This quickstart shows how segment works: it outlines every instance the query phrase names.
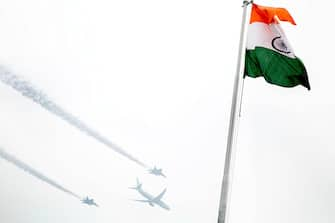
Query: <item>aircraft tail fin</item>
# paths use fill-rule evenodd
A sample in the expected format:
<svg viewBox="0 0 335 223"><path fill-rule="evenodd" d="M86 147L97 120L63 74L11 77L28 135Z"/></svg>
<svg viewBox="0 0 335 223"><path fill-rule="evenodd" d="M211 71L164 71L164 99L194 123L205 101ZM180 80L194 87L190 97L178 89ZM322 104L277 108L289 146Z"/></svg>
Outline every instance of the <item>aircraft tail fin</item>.
<svg viewBox="0 0 335 223"><path fill-rule="evenodd" d="M142 185L139 180L140 179L136 178L136 186L134 187L129 187L129 189L133 189L137 190L141 189Z"/></svg>

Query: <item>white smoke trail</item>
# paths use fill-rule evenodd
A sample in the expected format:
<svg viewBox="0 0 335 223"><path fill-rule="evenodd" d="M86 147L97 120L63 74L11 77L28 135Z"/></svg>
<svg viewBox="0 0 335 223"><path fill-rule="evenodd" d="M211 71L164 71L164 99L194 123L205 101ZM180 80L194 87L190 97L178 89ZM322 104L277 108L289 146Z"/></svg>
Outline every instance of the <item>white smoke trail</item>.
<svg viewBox="0 0 335 223"><path fill-rule="evenodd" d="M41 173L31 167L23 162L19 160L13 156L9 154L0 147L0 156L4 159L13 164L19 168L25 171L43 181L66 193L71 195L81 200L81 197L73 192L65 188L56 182L50 179Z"/></svg>
<svg viewBox="0 0 335 223"><path fill-rule="evenodd" d="M47 95L40 90L36 88L30 83L22 78L10 72L5 68L0 66L0 80L4 83L12 87L23 95L29 98L40 105L47 110L61 118L77 128L88 135L94 138L108 147L145 168L147 168L147 165L137 159L118 146L113 143L96 131L89 127L83 122L70 113L66 111L62 108L49 99Z"/></svg>

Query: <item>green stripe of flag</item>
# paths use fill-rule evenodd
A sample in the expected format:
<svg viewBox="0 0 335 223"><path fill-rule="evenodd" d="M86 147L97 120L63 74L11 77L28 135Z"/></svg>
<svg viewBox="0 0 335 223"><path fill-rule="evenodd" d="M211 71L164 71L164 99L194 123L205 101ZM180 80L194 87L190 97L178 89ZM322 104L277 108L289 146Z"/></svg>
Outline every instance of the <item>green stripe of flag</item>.
<svg viewBox="0 0 335 223"><path fill-rule="evenodd" d="M254 78L258 77L263 76L267 82L284 87L293 87L299 85L305 86L310 91L310 85L308 79L307 72L304 65L300 59L296 57L294 58L288 57L282 54L267 48L261 47L255 47L255 49L249 50L246 51L245 64L245 76L254 77Z"/></svg>

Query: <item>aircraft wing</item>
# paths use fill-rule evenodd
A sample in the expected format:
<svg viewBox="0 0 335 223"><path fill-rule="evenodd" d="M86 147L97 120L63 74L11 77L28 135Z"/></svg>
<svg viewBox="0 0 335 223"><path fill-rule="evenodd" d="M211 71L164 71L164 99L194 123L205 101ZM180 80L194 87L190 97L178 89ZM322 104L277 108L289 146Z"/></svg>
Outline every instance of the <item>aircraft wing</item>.
<svg viewBox="0 0 335 223"><path fill-rule="evenodd" d="M164 189L160 194L153 199L154 201L158 201L161 200L164 195L166 191L166 189Z"/></svg>
<svg viewBox="0 0 335 223"><path fill-rule="evenodd" d="M151 202L148 200L136 200L136 199L133 201L144 202Z"/></svg>

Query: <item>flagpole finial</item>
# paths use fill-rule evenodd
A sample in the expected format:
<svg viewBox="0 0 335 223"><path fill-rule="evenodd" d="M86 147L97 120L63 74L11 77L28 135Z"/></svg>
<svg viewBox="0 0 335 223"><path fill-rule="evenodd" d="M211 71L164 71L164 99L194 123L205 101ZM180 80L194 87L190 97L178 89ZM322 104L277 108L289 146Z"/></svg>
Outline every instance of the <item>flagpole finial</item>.
<svg viewBox="0 0 335 223"><path fill-rule="evenodd" d="M253 0L247 1L249 0L244 0L243 2L243 6L241 7L244 7L248 5L253 3Z"/></svg>

